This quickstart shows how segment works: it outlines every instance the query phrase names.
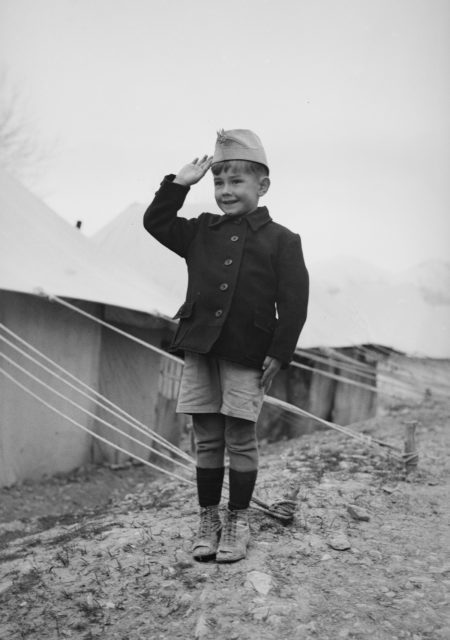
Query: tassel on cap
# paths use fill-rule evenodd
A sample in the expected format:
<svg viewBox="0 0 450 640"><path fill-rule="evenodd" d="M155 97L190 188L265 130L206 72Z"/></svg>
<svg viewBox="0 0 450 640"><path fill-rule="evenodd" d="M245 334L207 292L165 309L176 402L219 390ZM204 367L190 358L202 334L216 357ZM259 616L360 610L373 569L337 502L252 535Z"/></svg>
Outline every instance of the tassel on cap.
<svg viewBox="0 0 450 640"><path fill-rule="evenodd" d="M225 131L223 128L218 131L217 132L217 143L222 144L223 144L226 142L227 138L225 132Z"/></svg>

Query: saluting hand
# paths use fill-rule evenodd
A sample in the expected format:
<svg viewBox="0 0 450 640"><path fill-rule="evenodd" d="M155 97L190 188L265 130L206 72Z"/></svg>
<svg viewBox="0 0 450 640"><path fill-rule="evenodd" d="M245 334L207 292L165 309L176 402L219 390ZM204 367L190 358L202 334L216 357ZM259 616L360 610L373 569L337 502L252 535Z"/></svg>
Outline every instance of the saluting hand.
<svg viewBox="0 0 450 640"><path fill-rule="evenodd" d="M201 180L211 166L212 162L212 156L205 155L200 159L196 158L190 163L184 166L177 174L173 182L187 186L193 185Z"/></svg>

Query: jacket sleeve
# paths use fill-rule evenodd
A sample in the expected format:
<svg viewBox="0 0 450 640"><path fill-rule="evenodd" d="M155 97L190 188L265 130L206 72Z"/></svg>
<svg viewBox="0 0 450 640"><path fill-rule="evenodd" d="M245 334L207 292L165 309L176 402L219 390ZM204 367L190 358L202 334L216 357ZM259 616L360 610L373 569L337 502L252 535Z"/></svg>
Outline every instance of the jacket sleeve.
<svg viewBox="0 0 450 640"><path fill-rule="evenodd" d="M182 207L190 187L182 185L173 182L175 176L171 174L164 178L152 202L147 209L144 215L143 222L145 229L157 240L162 244L182 257L186 257L188 248L196 233L198 222L196 218L188 219L176 216L178 212Z"/></svg>
<svg viewBox="0 0 450 640"><path fill-rule="evenodd" d="M300 236L294 235L282 248L280 252L277 267L278 275L277 308L278 320L272 341L268 350L267 355L275 358L282 362L282 368L286 367L292 359L302 329L306 320L309 295L309 275L305 265Z"/></svg>

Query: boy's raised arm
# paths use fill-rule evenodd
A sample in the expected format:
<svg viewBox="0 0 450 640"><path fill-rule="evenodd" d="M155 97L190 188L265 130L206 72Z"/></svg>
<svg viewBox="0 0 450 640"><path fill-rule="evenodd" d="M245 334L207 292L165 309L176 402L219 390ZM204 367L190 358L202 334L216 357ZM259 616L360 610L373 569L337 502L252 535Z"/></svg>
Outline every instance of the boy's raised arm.
<svg viewBox="0 0 450 640"><path fill-rule="evenodd" d="M201 159L197 158L180 169L176 176L172 174L164 179L152 202L144 214L143 223L146 230L157 240L162 244L182 257L186 257L186 253L196 231L197 225L197 218L187 219L176 216L183 205L190 186L201 180L211 166L212 157L205 155Z"/></svg>

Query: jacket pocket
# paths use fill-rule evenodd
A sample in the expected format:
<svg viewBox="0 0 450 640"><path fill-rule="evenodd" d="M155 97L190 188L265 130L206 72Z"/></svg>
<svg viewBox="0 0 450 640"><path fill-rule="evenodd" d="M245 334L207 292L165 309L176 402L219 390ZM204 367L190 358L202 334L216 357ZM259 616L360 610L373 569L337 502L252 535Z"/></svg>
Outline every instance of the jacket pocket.
<svg viewBox="0 0 450 640"><path fill-rule="evenodd" d="M254 325L258 328L268 333L272 333L275 328L276 321L273 317L269 317L268 315L264 313L259 310L255 310L254 317Z"/></svg>
<svg viewBox="0 0 450 640"><path fill-rule="evenodd" d="M195 303L193 302L184 302L177 312L173 317L173 319L185 319L191 317Z"/></svg>

